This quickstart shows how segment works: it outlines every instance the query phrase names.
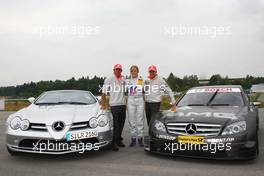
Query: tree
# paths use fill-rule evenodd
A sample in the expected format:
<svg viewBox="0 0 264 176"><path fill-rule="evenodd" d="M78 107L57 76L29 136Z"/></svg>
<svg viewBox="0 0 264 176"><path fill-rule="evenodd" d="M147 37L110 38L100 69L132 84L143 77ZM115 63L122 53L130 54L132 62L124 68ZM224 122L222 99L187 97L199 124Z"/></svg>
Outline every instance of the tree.
<svg viewBox="0 0 264 176"><path fill-rule="evenodd" d="M223 84L224 81L223 81L222 77L218 74L211 76L211 77L209 81L209 85L219 85Z"/></svg>
<svg viewBox="0 0 264 176"><path fill-rule="evenodd" d="M167 79L165 79L169 86L172 90L173 91L177 91L178 85L177 87L177 83L174 75L172 74L174 73L170 73L170 74Z"/></svg>

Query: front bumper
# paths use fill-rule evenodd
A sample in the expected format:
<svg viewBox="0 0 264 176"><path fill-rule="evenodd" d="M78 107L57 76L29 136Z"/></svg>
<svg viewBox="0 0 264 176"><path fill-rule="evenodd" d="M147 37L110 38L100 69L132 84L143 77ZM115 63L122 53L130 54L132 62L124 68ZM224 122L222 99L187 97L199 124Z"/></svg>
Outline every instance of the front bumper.
<svg viewBox="0 0 264 176"><path fill-rule="evenodd" d="M6 139L7 145L8 150L15 152L37 153L42 154L58 154L77 153L82 153L86 151L97 150L106 147L111 144L112 140L112 133L110 129L109 131L99 132L98 133L98 137L77 140L75 141L66 141L66 138L65 138L61 140L55 140L51 137L37 137L37 135L28 136L24 136L9 134L6 135Z"/></svg>
<svg viewBox="0 0 264 176"><path fill-rule="evenodd" d="M200 144L200 148L189 145L185 145L185 147L180 147L180 143L175 140L162 139L155 137L151 137L147 136L145 139L145 151L160 154L172 156L179 156L195 158L215 159L224 160L246 160L253 159L257 157L257 151L256 149L257 145L255 141L247 141L243 140L245 136L234 137L234 141L226 142L219 141L224 138L211 138L212 141L218 141L218 142L207 142L204 144ZM222 148L219 151L219 143L221 143L226 147L228 143L228 148ZM203 150L207 148L209 150ZM207 141L208 139L204 140ZM213 147L214 149L210 148Z"/></svg>

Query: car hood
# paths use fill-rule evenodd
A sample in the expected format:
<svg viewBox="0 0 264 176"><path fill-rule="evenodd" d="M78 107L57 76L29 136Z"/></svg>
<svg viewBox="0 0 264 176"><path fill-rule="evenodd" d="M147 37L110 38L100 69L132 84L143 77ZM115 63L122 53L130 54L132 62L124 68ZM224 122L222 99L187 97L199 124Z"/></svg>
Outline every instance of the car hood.
<svg viewBox="0 0 264 176"><path fill-rule="evenodd" d="M199 123L220 124L224 126L225 125L231 123L235 121L245 120L245 118L248 114L248 107L238 107L224 106L226 107L220 106L222 107L216 106L199 106L192 107L186 106L184 107L178 107L176 112L165 112L163 118L163 119L165 123L172 122L180 122Z"/></svg>
<svg viewBox="0 0 264 176"><path fill-rule="evenodd" d="M75 122L78 122L87 121L91 118L96 116L99 113L100 109L98 104L86 105L58 105L46 106L42 105L40 106L32 104L28 107L22 110L17 112L15 115L21 116L23 119L27 119L32 123L44 123L48 126L50 126L55 122L59 121L63 121L66 125L70 125Z"/></svg>

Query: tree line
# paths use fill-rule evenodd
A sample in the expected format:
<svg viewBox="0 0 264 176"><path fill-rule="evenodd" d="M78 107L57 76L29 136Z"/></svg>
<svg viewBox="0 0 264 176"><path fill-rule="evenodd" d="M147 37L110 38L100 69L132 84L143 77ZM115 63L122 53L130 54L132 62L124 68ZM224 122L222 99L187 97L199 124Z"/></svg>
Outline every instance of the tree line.
<svg viewBox="0 0 264 176"><path fill-rule="evenodd" d="M89 76L85 77L82 77L76 80L73 76L72 78L65 81L61 80L49 81L44 81L24 83L23 85L12 86L4 87L0 87L0 96L15 98L21 98L36 97L45 91L56 90L62 90L66 89L77 90L88 90L92 92L93 94L98 95L98 89L99 85L103 85L105 77L100 77L94 76L93 78L89 78Z"/></svg>
<svg viewBox="0 0 264 176"><path fill-rule="evenodd" d="M188 89L196 86L213 85L240 85L245 89L250 89L252 85L257 84L264 83L264 77L256 77L248 75L246 77L242 78L230 78L227 76L224 77L219 74L212 75L209 80L199 80L197 75L185 76L182 79L175 76L171 73L166 80L169 85L172 89L174 91L180 91L180 92L188 90Z"/></svg>
<svg viewBox="0 0 264 176"><path fill-rule="evenodd" d="M17 98L21 98L36 97L45 91L54 90L70 89L83 90L87 90L91 91L94 95L98 95L102 92L99 92L101 86L103 85L105 77L99 77L95 76L91 79L88 75L87 77L82 77L78 79L72 78L68 80L64 81L63 80L47 81L31 82L21 85L4 87L0 87L0 96L4 97ZM183 78L180 78L171 73L167 78L164 78L173 91L178 92L182 92L187 90L192 87L204 85L241 85L245 89L250 89L253 84L264 83L264 77L255 77L248 75L243 78L231 79L227 76L223 77L220 74L212 75L210 79L206 80L199 80L197 75L184 76Z"/></svg>

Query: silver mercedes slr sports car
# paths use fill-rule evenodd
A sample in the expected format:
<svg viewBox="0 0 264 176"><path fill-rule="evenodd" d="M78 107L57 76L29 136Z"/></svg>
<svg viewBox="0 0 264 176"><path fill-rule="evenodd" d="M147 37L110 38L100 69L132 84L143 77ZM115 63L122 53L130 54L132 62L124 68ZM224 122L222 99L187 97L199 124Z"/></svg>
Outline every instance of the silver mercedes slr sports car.
<svg viewBox="0 0 264 176"><path fill-rule="evenodd" d="M10 154L16 154L20 152L38 153L47 154L63 154L76 152L83 153L84 151L97 150L110 145L112 141L113 128L112 121L112 117L110 111L101 111L99 101L91 92L76 90L60 90L44 92L37 98L29 98L31 105L9 116L6 123L6 135L7 149Z"/></svg>

